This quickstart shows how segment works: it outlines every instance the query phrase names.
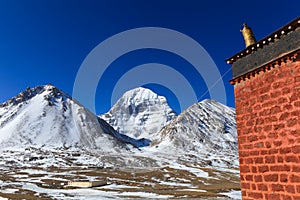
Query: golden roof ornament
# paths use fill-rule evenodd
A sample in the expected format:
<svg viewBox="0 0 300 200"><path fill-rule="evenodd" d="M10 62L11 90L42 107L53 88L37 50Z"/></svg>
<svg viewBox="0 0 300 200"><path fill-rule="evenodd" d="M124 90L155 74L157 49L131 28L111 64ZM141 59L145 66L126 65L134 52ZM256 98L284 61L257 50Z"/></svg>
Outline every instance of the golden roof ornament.
<svg viewBox="0 0 300 200"><path fill-rule="evenodd" d="M248 26L247 25L245 22L243 25L244 26L242 30L239 31L242 32L245 42L246 48L251 45L256 43L256 41L253 31L252 33L252 29Z"/></svg>

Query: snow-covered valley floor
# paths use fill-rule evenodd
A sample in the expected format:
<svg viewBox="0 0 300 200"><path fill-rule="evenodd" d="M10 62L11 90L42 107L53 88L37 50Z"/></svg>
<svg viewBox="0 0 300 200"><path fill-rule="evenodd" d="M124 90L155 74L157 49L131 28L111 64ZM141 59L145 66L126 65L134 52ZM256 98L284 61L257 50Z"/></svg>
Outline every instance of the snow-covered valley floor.
<svg viewBox="0 0 300 200"><path fill-rule="evenodd" d="M8 149L0 149L0 199L146 199L183 199L187 198L204 199L241 199L239 180L239 173L238 169L219 168L207 166L203 167L193 159L182 159L166 157L155 157L145 154L144 158L142 153L130 157L121 154L117 155L99 155L95 153L74 148L60 148L52 149L28 147L30 148ZM68 181L73 181L75 180L82 181L107 180L107 185L101 187L87 188L74 188L66 187Z"/></svg>

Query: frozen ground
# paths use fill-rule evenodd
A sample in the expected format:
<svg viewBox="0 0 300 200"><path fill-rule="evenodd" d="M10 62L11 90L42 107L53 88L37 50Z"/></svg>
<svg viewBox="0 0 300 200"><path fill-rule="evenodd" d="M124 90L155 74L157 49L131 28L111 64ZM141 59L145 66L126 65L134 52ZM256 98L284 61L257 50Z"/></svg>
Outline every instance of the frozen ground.
<svg viewBox="0 0 300 200"><path fill-rule="evenodd" d="M241 199L239 188L239 176L238 169L230 168L213 167L200 165L196 160L179 157L162 157L138 153L130 157L121 154L115 155L99 155L95 152L91 152L72 148L62 148L52 149L28 147L30 148L10 149L4 149L0 150L0 199L114 199L182 199L186 198L207 199ZM91 188L72 188L66 187L68 181L81 180L102 180L106 179L108 183L106 186Z"/></svg>

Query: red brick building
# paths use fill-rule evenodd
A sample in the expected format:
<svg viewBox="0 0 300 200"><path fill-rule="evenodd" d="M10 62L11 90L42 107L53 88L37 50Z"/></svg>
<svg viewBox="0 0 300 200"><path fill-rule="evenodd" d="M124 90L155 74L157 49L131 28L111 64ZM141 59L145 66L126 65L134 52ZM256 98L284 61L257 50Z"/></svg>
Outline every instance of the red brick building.
<svg viewBox="0 0 300 200"><path fill-rule="evenodd" d="M242 195L243 199L300 200L300 17L294 20L283 27L228 59L227 63L232 64L233 78L230 83L234 85L239 150Z"/></svg>

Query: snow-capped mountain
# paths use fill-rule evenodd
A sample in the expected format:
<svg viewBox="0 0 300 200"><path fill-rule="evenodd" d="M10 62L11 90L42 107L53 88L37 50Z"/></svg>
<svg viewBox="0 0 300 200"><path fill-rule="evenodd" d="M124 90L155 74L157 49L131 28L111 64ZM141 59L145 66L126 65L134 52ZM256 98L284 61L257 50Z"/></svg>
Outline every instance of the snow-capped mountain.
<svg viewBox="0 0 300 200"><path fill-rule="evenodd" d="M140 87L126 92L116 103L110 110L109 112L99 116L107 122L119 132L133 138L147 138L152 140L158 134L155 134L159 131L173 119L177 115L169 106L165 97L160 96L149 89Z"/></svg>
<svg viewBox="0 0 300 200"><path fill-rule="evenodd" d="M231 164L238 166L237 139L237 135L235 117L235 110L215 101L207 99L193 105L179 115L161 130L158 134L160 138L151 142L151 146L160 152L171 152L174 154L190 154L197 155L205 159L206 158L213 162L219 162L223 159L227 160Z"/></svg>
<svg viewBox="0 0 300 200"><path fill-rule="evenodd" d="M0 105L0 144L6 145L27 145L72 146L83 146L89 148L112 152L116 151L120 151L120 147L125 147L127 142L137 147L148 145L149 141L144 139L140 140L136 140L120 134L107 124L104 120L100 119L69 96L52 85L39 86L32 89L28 88L23 92L12 98L6 102Z"/></svg>
<svg viewBox="0 0 300 200"><path fill-rule="evenodd" d="M192 155L196 162L206 165L208 160L216 166L238 166L237 139L234 109L211 100L205 100L192 106L177 116L168 105L166 99L145 88L139 88L126 92L123 96L109 112L102 117L124 134L120 134L104 120L96 116L75 100L52 85L46 85L28 89L0 105L0 146L48 146L52 147L77 146L84 147L88 150L96 150L97 154L105 152L112 165L116 164L114 159L116 155L123 157L122 165L126 165L130 157L130 164L135 164L141 166L150 164L157 167L161 163L166 163L171 157L179 164L181 159L190 160ZM136 150L131 146L144 148Z"/></svg>

